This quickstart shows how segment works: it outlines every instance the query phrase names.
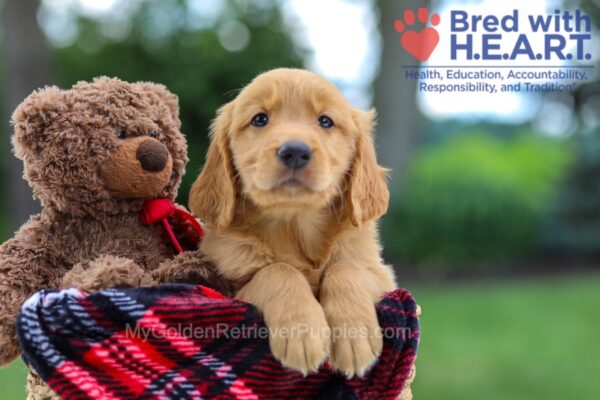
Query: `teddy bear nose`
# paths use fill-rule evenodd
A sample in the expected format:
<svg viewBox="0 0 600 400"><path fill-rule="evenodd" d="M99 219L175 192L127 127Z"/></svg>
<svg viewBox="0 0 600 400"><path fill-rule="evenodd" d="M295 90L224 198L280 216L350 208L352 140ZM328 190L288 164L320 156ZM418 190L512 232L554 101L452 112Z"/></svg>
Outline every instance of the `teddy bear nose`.
<svg viewBox="0 0 600 400"><path fill-rule="evenodd" d="M142 167L145 171L152 172L159 172L163 170L168 162L169 152L165 145L156 140L151 139L145 141L140 144L136 152L136 158L139 160Z"/></svg>

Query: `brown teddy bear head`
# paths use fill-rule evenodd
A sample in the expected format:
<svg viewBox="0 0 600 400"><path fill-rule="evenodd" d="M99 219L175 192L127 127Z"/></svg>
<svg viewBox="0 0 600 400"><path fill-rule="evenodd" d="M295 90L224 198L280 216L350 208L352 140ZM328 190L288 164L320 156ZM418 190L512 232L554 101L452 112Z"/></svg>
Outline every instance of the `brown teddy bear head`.
<svg viewBox="0 0 600 400"><path fill-rule="evenodd" d="M119 213L139 211L144 200L153 197L175 197L188 160L185 138L180 131L177 98L162 85L144 82L128 83L117 79L102 77L90 82L79 82L67 91L53 86L35 91L18 106L12 118L15 130L13 141L16 156L24 162L25 177L44 207L63 213L80 216L114 215Z"/></svg>

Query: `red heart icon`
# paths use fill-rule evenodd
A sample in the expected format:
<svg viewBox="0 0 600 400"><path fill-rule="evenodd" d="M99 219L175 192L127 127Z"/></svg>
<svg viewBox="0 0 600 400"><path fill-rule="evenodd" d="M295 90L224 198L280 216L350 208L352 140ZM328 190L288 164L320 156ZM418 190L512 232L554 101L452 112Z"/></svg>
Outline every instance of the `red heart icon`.
<svg viewBox="0 0 600 400"><path fill-rule="evenodd" d="M430 27L426 27L421 32L413 31L408 31L403 34L401 38L401 43L404 49L413 56L420 61L425 61L429 58L439 42L439 35L436 29Z"/></svg>

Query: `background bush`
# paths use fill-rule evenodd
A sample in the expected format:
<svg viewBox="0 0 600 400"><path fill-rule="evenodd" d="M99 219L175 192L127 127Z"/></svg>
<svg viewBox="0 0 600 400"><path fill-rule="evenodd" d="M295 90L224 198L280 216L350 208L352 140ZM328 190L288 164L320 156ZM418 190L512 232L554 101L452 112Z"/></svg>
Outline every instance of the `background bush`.
<svg viewBox="0 0 600 400"><path fill-rule="evenodd" d="M509 138L494 136L481 130L448 138L422 149L413 160L399 203L390 211L383 228L387 256L393 260L430 266L443 266L447 268L473 268L473 263L494 263L517 259L533 251L536 245L541 224L551 211L557 187L571 157L569 142L522 133Z"/></svg>

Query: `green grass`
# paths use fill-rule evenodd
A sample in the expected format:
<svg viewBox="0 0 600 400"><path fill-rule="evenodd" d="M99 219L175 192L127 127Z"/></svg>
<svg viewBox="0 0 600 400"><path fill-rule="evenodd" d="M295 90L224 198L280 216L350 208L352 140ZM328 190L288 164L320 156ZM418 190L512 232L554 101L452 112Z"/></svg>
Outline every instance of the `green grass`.
<svg viewBox="0 0 600 400"><path fill-rule="evenodd" d="M600 394L600 295L600 275L585 278L539 281L528 280L518 283L491 283L471 285L414 288L413 293L423 309L421 324L422 334L414 391L416 400L534 400L597 399Z"/></svg>
<svg viewBox="0 0 600 400"><path fill-rule="evenodd" d="M27 372L25 365L19 360L0 370L0 398L3 400L24 400L26 397L25 388Z"/></svg>
<svg viewBox="0 0 600 400"><path fill-rule="evenodd" d="M415 400L556 400L574 399L581 400L596 399L600 393L600 287L600 275L576 279L489 283L415 287L411 289L423 308L421 346L417 363L417 378L414 386ZM1 400L24 400L25 368L19 360L0 372Z"/></svg>

